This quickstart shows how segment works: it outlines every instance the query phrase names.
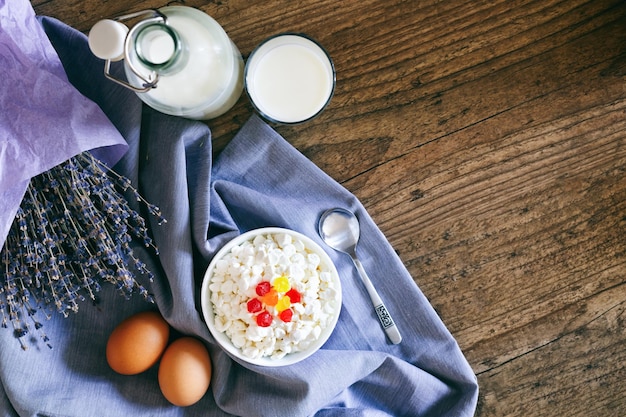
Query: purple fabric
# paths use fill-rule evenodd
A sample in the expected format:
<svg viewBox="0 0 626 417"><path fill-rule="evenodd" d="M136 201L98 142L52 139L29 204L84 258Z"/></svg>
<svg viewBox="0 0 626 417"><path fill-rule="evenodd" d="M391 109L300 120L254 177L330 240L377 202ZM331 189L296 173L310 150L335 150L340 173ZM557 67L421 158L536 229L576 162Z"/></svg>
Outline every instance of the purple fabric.
<svg viewBox="0 0 626 417"><path fill-rule="evenodd" d="M29 2L25 0L0 0L0 66L2 73L0 81L0 179L0 249L4 242L9 228L26 189L29 179L83 151L101 147L111 147L106 154L106 162L115 163L126 150L125 141L114 128L97 105L80 94L68 81L60 61L36 18Z"/></svg>

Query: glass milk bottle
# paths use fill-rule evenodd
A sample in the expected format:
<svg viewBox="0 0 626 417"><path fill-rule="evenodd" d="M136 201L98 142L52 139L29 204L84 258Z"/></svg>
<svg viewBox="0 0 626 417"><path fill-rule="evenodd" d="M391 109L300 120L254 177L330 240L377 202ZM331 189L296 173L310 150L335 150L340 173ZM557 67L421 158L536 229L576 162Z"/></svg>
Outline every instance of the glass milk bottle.
<svg viewBox="0 0 626 417"><path fill-rule="evenodd" d="M169 6L156 10L149 10L119 17L114 20L104 20L96 23L89 33L89 45L94 55L105 60L105 75L110 79L135 91L144 102L155 109L167 114L200 120L212 119L225 113L236 103L243 91L243 60L240 52L220 25L211 17L199 10L184 6ZM109 73L111 62L123 60L127 81L115 78ZM144 18L129 29L121 21L138 17Z"/></svg>

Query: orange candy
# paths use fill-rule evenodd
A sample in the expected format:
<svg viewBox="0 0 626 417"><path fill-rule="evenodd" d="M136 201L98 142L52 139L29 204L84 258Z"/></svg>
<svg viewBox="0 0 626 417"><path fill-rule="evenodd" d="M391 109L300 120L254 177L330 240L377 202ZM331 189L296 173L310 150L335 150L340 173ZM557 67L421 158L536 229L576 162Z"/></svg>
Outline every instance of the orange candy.
<svg viewBox="0 0 626 417"><path fill-rule="evenodd" d="M274 306L277 304L278 300L278 293L272 288L270 291L261 297L261 301L266 305L269 306Z"/></svg>

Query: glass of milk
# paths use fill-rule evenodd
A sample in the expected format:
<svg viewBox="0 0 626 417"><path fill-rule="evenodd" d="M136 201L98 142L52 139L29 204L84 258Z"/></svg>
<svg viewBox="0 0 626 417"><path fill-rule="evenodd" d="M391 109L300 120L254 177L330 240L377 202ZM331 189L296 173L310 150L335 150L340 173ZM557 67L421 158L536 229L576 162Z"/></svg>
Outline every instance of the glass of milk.
<svg viewBox="0 0 626 417"><path fill-rule="evenodd" d="M263 42L252 52L247 61L244 73L245 87L252 103L261 116L271 122L286 124L302 123L315 117L330 103L335 87L335 72L334 65L329 55L317 42L303 34L283 33L272 37Z"/></svg>

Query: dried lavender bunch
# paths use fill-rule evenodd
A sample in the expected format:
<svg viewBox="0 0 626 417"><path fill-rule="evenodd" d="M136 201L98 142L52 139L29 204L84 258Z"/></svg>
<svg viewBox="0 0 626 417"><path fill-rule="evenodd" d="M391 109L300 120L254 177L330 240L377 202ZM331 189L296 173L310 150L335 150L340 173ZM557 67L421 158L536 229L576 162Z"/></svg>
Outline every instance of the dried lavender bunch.
<svg viewBox="0 0 626 417"><path fill-rule="evenodd" d="M144 218L129 206L121 192L131 191L135 198L146 205L151 215L156 216L160 224L165 221L157 207L145 201L127 179L111 170L89 153L85 152L31 179L30 183L0 254L0 310L1 326L5 328L11 326L23 349L28 348L22 339L35 331L50 348L50 341L37 317L39 311L49 320L51 311L56 311L67 317L69 313L78 311L79 303L89 297L95 304L102 283L112 283L126 299L137 291L149 301L154 302L147 289L136 280L136 273L144 275L152 283L153 275L142 261L135 256L130 245L133 239L140 239L146 247L153 248L158 255L158 250L149 236Z"/></svg>

